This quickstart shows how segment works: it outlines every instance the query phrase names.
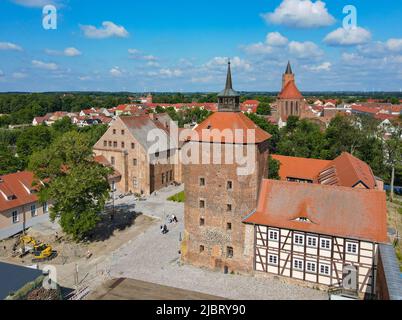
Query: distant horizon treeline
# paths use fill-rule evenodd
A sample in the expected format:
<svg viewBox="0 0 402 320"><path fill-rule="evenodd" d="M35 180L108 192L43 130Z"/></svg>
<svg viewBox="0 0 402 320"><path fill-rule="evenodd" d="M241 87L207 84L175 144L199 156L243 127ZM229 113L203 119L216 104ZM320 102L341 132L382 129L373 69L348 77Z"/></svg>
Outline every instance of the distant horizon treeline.
<svg viewBox="0 0 402 320"><path fill-rule="evenodd" d="M93 107L98 108L111 108L121 104L133 102L133 97L138 97L145 94L138 94L127 92L110 93L106 92L66 92L50 93L0 93L0 127L11 125L27 124L31 123L34 117L46 115L46 113L58 111L76 112ZM192 103L196 102L203 103L212 103L217 101L217 93L152 93L154 103ZM319 99L333 99L350 103L358 101L363 102L370 98L382 99L386 102L397 103L402 99L402 93L395 94L385 93L374 95L365 95L362 93L359 95L325 93L321 93L313 96L304 95L308 99L316 98ZM250 93L245 92L241 94L241 101L252 99L257 100L264 104L269 104L276 100L276 93Z"/></svg>

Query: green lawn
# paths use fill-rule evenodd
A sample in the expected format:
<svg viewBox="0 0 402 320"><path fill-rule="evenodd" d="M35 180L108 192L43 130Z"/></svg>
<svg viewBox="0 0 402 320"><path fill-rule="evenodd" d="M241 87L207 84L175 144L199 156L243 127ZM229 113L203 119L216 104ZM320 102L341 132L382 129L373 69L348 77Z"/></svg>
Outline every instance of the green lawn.
<svg viewBox="0 0 402 320"><path fill-rule="evenodd" d="M185 195L184 191L181 192L175 195L168 198L167 200L177 202L183 203L185 200Z"/></svg>

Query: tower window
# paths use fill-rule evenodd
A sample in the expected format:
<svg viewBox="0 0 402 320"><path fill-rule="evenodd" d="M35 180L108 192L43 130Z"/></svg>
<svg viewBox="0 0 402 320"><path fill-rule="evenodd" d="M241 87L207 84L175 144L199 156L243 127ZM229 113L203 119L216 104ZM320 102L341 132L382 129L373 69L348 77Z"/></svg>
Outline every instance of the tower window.
<svg viewBox="0 0 402 320"><path fill-rule="evenodd" d="M200 245L199 249L200 253L204 252L205 251L205 247L202 245Z"/></svg>
<svg viewBox="0 0 402 320"><path fill-rule="evenodd" d="M227 190L233 190L233 182L231 181L227 181Z"/></svg>
<svg viewBox="0 0 402 320"><path fill-rule="evenodd" d="M204 218L200 218L200 226L204 226L205 224L205 219Z"/></svg>
<svg viewBox="0 0 402 320"><path fill-rule="evenodd" d="M225 211L230 212L232 211L232 204L227 204L227 209L226 207L227 210Z"/></svg>
<svg viewBox="0 0 402 320"><path fill-rule="evenodd" d="M227 223L227 225L226 229L228 230L232 230L232 223Z"/></svg>
<svg viewBox="0 0 402 320"><path fill-rule="evenodd" d="M227 258L233 258L234 253L233 248L234 247L227 247Z"/></svg>
<svg viewBox="0 0 402 320"><path fill-rule="evenodd" d="M135 143L131 143L131 148L134 149L135 149Z"/></svg>
<svg viewBox="0 0 402 320"><path fill-rule="evenodd" d="M133 159L133 165L136 166L137 166L137 159Z"/></svg>
<svg viewBox="0 0 402 320"><path fill-rule="evenodd" d="M205 208L205 200L200 200L199 202L199 206L201 209Z"/></svg>
<svg viewBox="0 0 402 320"><path fill-rule="evenodd" d="M205 186L205 178L200 178L199 181L199 185L201 186Z"/></svg>

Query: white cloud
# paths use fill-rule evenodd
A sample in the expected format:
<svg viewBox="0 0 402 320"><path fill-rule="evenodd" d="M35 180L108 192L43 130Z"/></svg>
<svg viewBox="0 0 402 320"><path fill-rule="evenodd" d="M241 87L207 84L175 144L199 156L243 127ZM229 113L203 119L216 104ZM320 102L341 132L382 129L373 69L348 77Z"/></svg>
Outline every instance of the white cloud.
<svg viewBox="0 0 402 320"><path fill-rule="evenodd" d="M73 57L82 55L82 53L77 49L73 47L68 47L70 48L67 48L62 51L46 49L45 52L49 55L60 56Z"/></svg>
<svg viewBox="0 0 402 320"><path fill-rule="evenodd" d="M271 54L274 50L274 48L265 44L261 42L258 43L252 44L251 44L244 47L244 49L248 54L257 55Z"/></svg>
<svg viewBox="0 0 402 320"><path fill-rule="evenodd" d="M113 77L118 77L122 76L123 72L120 68L116 66L117 67L113 67L109 72Z"/></svg>
<svg viewBox="0 0 402 320"><path fill-rule="evenodd" d="M22 47L19 46L13 43L9 42L0 42L0 50L7 50L22 51Z"/></svg>
<svg viewBox="0 0 402 320"><path fill-rule="evenodd" d="M163 76L171 78L172 77L179 77L184 73L181 70L177 69L172 69L164 68L166 69L161 69L159 72L160 75Z"/></svg>
<svg viewBox="0 0 402 320"><path fill-rule="evenodd" d="M306 70L307 69L314 72L329 71L331 70L332 64L329 62L324 62L318 65L308 66L306 66Z"/></svg>
<svg viewBox="0 0 402 320"><path fill-rule="evenodd" d="M310 0L283 0L279 7L278 7L271 13L267 13L263 15L264 19L269 23L299 28L313 28L329 26L335 23L335 19L327 10L325 2L319 1L314 2Z"/></svg>
<svg viewBox="0 0 402 320"><path fill-rule="evenodd" d="M212 82L215 78L212 76L206 76L202 77L192 77L191 82L194 83L207 83Z"/></svg>
<svg viewBox="0 0 402 320"><path fill-rule="evenodd" d="M36 60L32 60L32 65L36 68L46 70L56 70L58 69L58 65L54 63L47 63L42 61Z"/></svg>
<svg viewBox="0 0 402 320"><path fill-rule="evenodd" d="M228 62L229 58L225 57L215 57L209 61L205 64L205 67L209 69L213 69L220 66L226 66ZM251 69L251 64L245 60L241 59L241 58L236 56L236 57L230 59L232 68L236 68L241 69L246 71Z"/></svg>
<svg viewBox="0 0 402 320"><path fill-rule="evenodd" d="M77 49L73 47L69 47L64 50L64 55L70 57L79 56L83 54Z"/></svg>
<svg viewBox="0 0 402 320"><path fill-rule="evenodd" d="M397 39L393 38L395 39L389 39L386 43L387 47L390 51L397 52L402 52L402 39Z"/></svg>
<svg viewBox="0 0 402 320"><path fill-rule="evenodd" d="M320 57L323 53L323 51L314 43L310 41L302 42L293 41L289 43L289 52L296 57L302 59Z"/></svg>
<svg viewBox="0 0 402 320"><path fill-rule="evenodd" d="M23 79L27 77L28 75L26 73L18 72L14 72L12 75L13 78L18 79Z"/></svg>
<svg viewBox="0 0 402 320"><path fill-rule="evenodd" d="M149 61L147 64L147 66L152 67L159 67L160 66L158 62L154 61Z"/></svg>
<svg viewBox="0 0 402 320"><path fill-rule="evenodd" d="M131 55L135 55L140 53L140 50L132 48L133 49L128 49L128 53Z"/></svg>
<svg viewBox="0 0 402 320"><path fill-rule="evenodd" d="M266 43L271 46L275 46L282 47L287 45L288 41L288 39L280 34L279 32L270 32L272 33L268 33L266 37Z"/></svg>
<svg viewBox="0 0 402 320"><path fill-rule="evenodd" d="M62 1L58 0L10 0L15 4L27 7L36 7L41 8L45 6L46 5L52 4L53 5L61 5L62 3Z"/></svg>
<svg viewBox="0 0 402 320"><path fill-rule="evenodd" d="M350 28L339 28L330 33L325 37L324 42L331 46L352 46L364 44L371 40L371 33L367 30L361 27L354 27Z"/></svg>
<svg viewBox="0 0 402 320"><path fill-rule="evenodd" d="M113 37L128 37L129 35L128 31L122 26L119 26L110 21L106 21L102 23L102 27L100 28L96 28L95 26L89 25L84 25L80 26L82 31L84 32L84 34L87 38L100 39L108 38Z"/></svg>
<svg viewBox="0 0 402 320"><path fill-rule="evenodd" d="M77 78L81 81L87 81L93 79L89 76L80 76Z"/></svg>
<svg viewBox="0 0 402 320"><path fill-rule="evenodd" d="M142 57L144 60L149 61L154 61L158 60L158 58L152 55L146 55Z"/></svg>

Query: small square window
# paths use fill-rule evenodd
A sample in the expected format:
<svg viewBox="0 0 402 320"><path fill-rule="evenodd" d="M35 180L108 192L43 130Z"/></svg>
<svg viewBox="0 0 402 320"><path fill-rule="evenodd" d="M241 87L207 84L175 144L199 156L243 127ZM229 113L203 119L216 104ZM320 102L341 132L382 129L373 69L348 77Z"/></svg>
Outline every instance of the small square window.
<svg viewBox="0 0 402 320"><path fill-rule="evenodd" d="M227 190L232 190L233 188L233 182L231 181L227 181Z"/></svg>
<svg viewBox="0 0 402 320"><path fill-rule="evenodd" d="M227 247L227 258L233 258L234 253L233 248L234 247Z"/></svg>
<svg viewBox="0 0 402 320"><path fill-rule="evenodd" d="M321 239L320 243L320 247L323 249L328 250L330 250L331 246L331 240L329 239Z"/></svg>
<svg viewBox="0 0 402 320"><path fill-rule="evenodd" d="M278 265L278 256L276 255L269 255L268 258L268 264L274 265Z"/></svg>
<svg viewBox="0 0 402 320"><path fill-rule="evenodd" d="M135 149L135 143L131 143L131 148L134 149Z"/></svg>
<svg viewBox="0 0 402 320"><path fill-rule="evenodd" d="M311 236L307 236L307 246L309 247L316 248L317 246L317 237Z"/></svg>
<svg viewBox="0 0 402 320"><path fill-rule="evenodd" d="M306 271L308 272L315 273L316 271L316 266L317 266L315 262L307 261L306 264Z"/></svg>
<svg viewBox="0 0 402 320"><path fill-rule="evenodd" d="M113 147L115 147L116 148L118 144L117 145L117 141L114 141L113 143Z"/></svg>
<svg viewBox="0 0 402 320"><path fill-rule="evenodd" d="M116 134L116 129L113 129L113 134Z"/></svg>
<svg viewBox="0 0 402 320"><path fill-rule="evenodd" d="M112 156L111 159L111 164L114 165L115 165L115 157Z"/></svg>
<svg viewBox="0 0 402 320"><path fill-rule="evenodd" d="M137 159L133 159L133 166L137 166Z"/></svg>
<svg viewBox="0 0 402 320"><path fill-rule="evenodd" d="M297 245L304 245L304 236L299 234L295 234L294 237L294 244Z"/></svg>
<svg viewBox="0 0 402 320"><path fill-rule="evenodd" d="M231 212L232 210L232 204L227 204L227 208L226 206L227 210L227 212Z"/></svg>
<svg viewBox="0 0 402 320"><path fill-rule="evenodd" d="M201 186L205 186L205 178L200 178L199 181L199 185Z"/></svg>
<svg viewBox="0 0 402 320"><path fill-rule="evenodd" d="M228 230L232 230L232 223L227 223L227 225L226 229Z"/></svg>
<svg viewBox="0 0 402 320"><path fill-rule="evenodd" d="M346 249L347 253L354 254L358 253L357 252L357 243L347 242L346 247Z"/></svg>
<svg viewBox="0 0 402 320"><path fill-rule="evenodd" d="M19 222L19 216L17 211L13 211L12 214L12 220L14 224Z"/></svg>
<svg viewBox="0 0 402 320"><path fill-rule="evenodd" d="M105 140L103 144L105 148L106 146L107 148L107 141Z"/></svg>
<svg viewBox="0 0 402 320"><path fill-rule="evenodd" d="M202 245L201 244L199 248L200 252L201 253L205 251L205 247Z"/></svg>
<svg viewBox="0 0 402 320"><path fill-rule="evenodd" d="M156 156L158 158L160 155L159 151L158 153L157 151L155 154L155 158Z"/></svg>
<svg viewBox="0 0 402 320"><path fill-rule="evenodd" d="M121 148L125 148L125 143L123 142L121 142Z"/></svg>
<svg viewBox="0 0 402 320"><path fill-rule="evenodd" d="M205 224L205 219L204 218L200 218L200 226L204 226Z"/></svg>
<svg viewBox="0 0 402 320"><path fill-rule="evenodd" d="M276 230L269 230L269 240L276 241L278 241L279 236L279 232Z"/></svg>
<svg viewBox="0 0 402 320"><path fill-rule="evenodd" d="M121 130L121 134L124 135L125 134L125 130Z"/></svg>
<svg viewBox="0 0 402 320"><path fill-rule="evenodd" d="M200 200L199 202L199 206L201 209L205 208L205 200Z"/></svg>
<svg viewBox="0 0 402 320"><path fill-rule="evenodd" d="M329 265L321 264L320 265L320 274L327 275L331 274L330 273L330 269Z"/></svg>
<svg viewBox="0 0 402 320"><path fill-rule="evenodd" d="M112 141L109 141L109 147L112 147Z"/></svg>
<svg viewBox="0 0 402 320"><path fill-rule="evenodd" d="M294 259L293 261L293 265L294 269L303 271L304 267L303 269L303 260L298 259Z"/></svg>

